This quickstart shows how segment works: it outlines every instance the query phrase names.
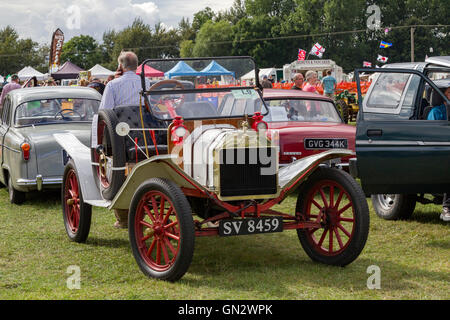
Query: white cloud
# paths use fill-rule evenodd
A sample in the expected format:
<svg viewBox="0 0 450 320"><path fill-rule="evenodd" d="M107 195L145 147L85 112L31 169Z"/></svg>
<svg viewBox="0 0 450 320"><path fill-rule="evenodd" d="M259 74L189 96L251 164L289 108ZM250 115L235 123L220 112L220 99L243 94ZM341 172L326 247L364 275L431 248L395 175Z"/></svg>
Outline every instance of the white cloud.
<svg viewBox="0 0 450 320"><path fill-rule="evenodd" d="M161 21L166 28L176 28L182 17L188 17L192 23L193 14L208 6L217 11L229 8L234 0L209 1L193 0L110 0L62 0L58 1L50 0L19 0L9 1L1 0L0 21L0 28L10 25L16 29L22 38L31 38L35 41L42 43L49 43L53 31L59 28L64 32L66 39L82 34L91 36L100 41L104 31L113 29L120 30L131 24L136 17L141 17L144 22L152 26ZM79 23L79 28L74 28L73 12L70 15L67 9L72 6L77 6L80 12Z"/></svg>

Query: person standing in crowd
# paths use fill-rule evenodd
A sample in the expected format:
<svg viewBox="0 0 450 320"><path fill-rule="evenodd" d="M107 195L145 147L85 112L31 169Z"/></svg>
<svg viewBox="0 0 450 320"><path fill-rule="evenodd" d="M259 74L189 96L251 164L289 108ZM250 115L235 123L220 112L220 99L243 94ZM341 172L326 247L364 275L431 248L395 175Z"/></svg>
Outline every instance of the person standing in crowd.
<svg viewBox="0 0 450 320"><path fill-rule="evenodd" d="M89 82L90 83L86 86L92 88L96 90L101 94L103 95L104 89L105 89L105 85L97 78L94 78Z"/></svg>
<svg viewBox="0 0 450 320"><path fill-rule="evenodd" d="M116 78L115 77L114 75L109 75L104 84L106 85L108 83L112 80Z"/></svg>
<svg viewBox="0 0 450 320"><path fill-rule="evenodd" d="M306 84L303 86L303 90L306 91L311 92L318 93L316 87L316 86L318 82L318 77L316 72L311 70L309 71L307 71L305 75L306 80Z"/></svg>
<svg viewBox="0 0 450 320"><path fill-rule="evenodd" d="M141 80L140 76L135 73L138 66L138 57L131 51L124 52L119 55L118 60L119 66L116 72L116 75L122 74L109 82L105 87L99 109L111 109L118 105L129 104L139 105L140 92L142 88ZM147 86L149 86L149 81L146 79Z"/></svg>
<svg viewBox="0 0 450 320"><path fill-rule="evenodd" d="M294 75L293 80L294 84L292 88L290 89L298 90L302 90L303 85L304 81L304 76L302 75L304 74L298 73Z"/></svg>
<svg viewBox="0 0 450 320"><path fill-rule="evenodd" d="M337 82L335 78L331 75L331 70L328 70L327 72L327 76L326 76L322 79L322 83L324 90L324 95L330 98L334 99Z"/></svg>
<svg viewBox="0 0 450 320"><path fill-rule="evenodd" d="M263 79L261 83L262 88L273 88L273 87L272 83L268 79L267 75L265 75L264 74Z"/></svg>
<svg viewBox="0 0 450 320"><path fill-rule="evenodd" d="M10 91L21 88L21 86L19 82L19 78L17 74L13 74L11 77L11 82L4 86L0 97L0 104L3 105L4 100L6 96Z"/></svg>
<svg viewBox="0 0 450 320"><path fill-rule="evenodd" d="M138 58L135 53L128 51L124 51L119 55L118 60L119 65L116 74L116 78L108 83L104 89L99 109L111 109L117 106L129 104L132 105L138 105L140 98L140 92L142 88L141 80L140 76L135 73L138 66ZM117 228L128 228L128 210L116 209L114 211L117 220L113 226ZM149 87L150 82L146 78L146 86Z"/></svg>

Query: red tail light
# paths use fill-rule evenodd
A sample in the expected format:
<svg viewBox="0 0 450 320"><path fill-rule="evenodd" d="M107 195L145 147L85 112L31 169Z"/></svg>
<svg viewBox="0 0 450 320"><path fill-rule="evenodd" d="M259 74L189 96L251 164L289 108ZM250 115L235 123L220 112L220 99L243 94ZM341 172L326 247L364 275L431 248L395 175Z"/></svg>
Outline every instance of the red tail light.
<svg viewBox="0 0 450 320"><path fill-rule="evenodd" d="M21 147L23 158L25 161L29 160L30 156L30 151L31 147L29 143L24 142L24 143L21 144Z"/></svg>

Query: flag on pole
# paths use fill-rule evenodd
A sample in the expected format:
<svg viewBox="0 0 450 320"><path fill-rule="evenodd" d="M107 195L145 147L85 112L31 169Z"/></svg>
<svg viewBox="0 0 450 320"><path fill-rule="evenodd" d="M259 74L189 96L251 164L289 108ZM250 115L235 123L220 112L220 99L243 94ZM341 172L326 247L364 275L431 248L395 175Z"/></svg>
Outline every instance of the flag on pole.
<svg viewBox="0 0 450 320"><path fill-rule="evenodd" d="M310 52L310 54L312 54L318 56L320 58L322 58L323 53L325 52L325 48L324 48L318 43L316 43L312 48Z"/></svg>
<svg viewBox="0 0 450 320"><path fill-rule="evenodd" d="M298 60L301 61L305 60L306 55L306 51L302 49L298 49Z"/></svg>
<svg viewBox="0 0 450 320"><path fill-rule="evenodd" d="M383 56L379 55L378 56L377 61L381 62L382 63L386 63L388 61L388 57Z"/></svg>
<svg viewBox="0 0 450 320"><path fill-rule="evenodd" d="M363 61L363 67L370 67L368 68L372 67L372 66L371 62Z"/></svg>
<svg viewBox="0 0 450 320"><path fill-rule="evenodd" d="M392 46L392 43L384 42L386 41L381 41L380 46L380 48L387 48Z"/></svg>

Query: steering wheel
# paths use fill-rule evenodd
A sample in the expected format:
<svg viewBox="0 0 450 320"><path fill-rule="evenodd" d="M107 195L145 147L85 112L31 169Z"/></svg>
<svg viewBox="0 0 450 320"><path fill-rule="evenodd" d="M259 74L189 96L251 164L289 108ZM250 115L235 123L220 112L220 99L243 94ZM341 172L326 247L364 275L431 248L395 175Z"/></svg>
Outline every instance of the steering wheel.
<svg viewBox="0 0 450 320"><path fill-rule="evenodd" d="M56 113L54 116L55 119L59 116L57 115L61 115L62 119L66 119L66 118L63 113L69 114L73 114L79 116L80 120L79 118L80 121L83 117L80 113L72 109L62 109L57 112Z"/></svg>
<svg viewBox="0 0 450 320"><path fill-rule="evenodd" d="M160 95L158 99L152 99L150 94L150 100L151 104L156 105L163 105L167 107L168 111L171 115L173 118L175 110L175 109L183 104L185 100L185 95L183 94L182 93L176 105L172 103L171 105L168 105L164 103L164 95ZM163 80L156 83L149 88L149 91L153 91L165 85L174 85L173 89L174 88L177 88L181 90L185 89L184 85L179 81L177 80L170 79L166 80ZM172 95L170 100L174 101L173 97Z"/></svg>

